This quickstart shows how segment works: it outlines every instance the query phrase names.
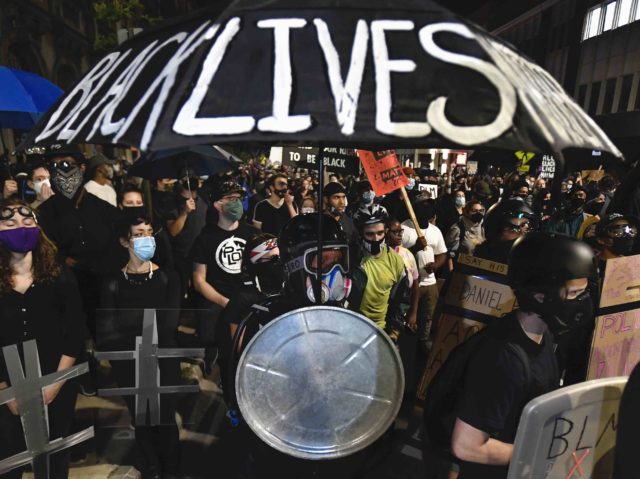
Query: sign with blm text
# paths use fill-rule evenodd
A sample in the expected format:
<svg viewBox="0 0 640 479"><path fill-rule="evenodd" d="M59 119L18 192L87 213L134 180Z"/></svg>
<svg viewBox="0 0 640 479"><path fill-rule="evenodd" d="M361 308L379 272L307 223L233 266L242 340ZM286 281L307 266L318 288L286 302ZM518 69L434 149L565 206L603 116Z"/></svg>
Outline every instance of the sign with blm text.
<svg viewBox="0 0 640 479"><path fill-rule="evenodd" d="M325 147L323 155L323 163L327 172L349 175L357 175L359 172L359 159L356 150L348 148ZM285 146L283 149L282 158L283 164L288 166L313 170L317 169L317 160L319 156L319 148L315 147L289 147Z"/></svg>
<svg viewBox="0 0 640 479"><path fill-rule="evenodd" d="M422 183L418 185L418 190L422 192L426 192L429 196L429 198L436 199L438 196L438 185L436 184L432 184Z"/></svg>
<svg viewBox="0 0 640 479"><path fill-rule="evenodd" d="M607 260L600 303L600 310L597 317L592 344L587 379L593 379L617 376L629 375L633 369L640 361L640 276L636 273L640 267L640 254L635 256L615 258Z"/></svg>
<svg viewBox="0 0 640 479"><path fill-rule="evenodd" d="M407 185L410 181L405 175L394 151L392 150L375 151L357 150L360 160L374 191L377 196L382 196Z"/></svg>
<svg viewBox="0 0 640 479"><path fill-rule="evenodd" d="M628 378L616 377L584 382L548 393L530 401L523 410L518 428L507 479L613 479L613 469L620 401Z"/></svg>
<svg viewBox="0 0 640 479"><path fill-rule="evenodd" d="M436 337L418 388L418 399L424 399L427 387L441 366L455 347L484 327L494 318L502 317L512 311L516 302L513 292L506 282L507 265L466 255L460 255L454 271L442 290L434 321L438 326Z"/></svg>

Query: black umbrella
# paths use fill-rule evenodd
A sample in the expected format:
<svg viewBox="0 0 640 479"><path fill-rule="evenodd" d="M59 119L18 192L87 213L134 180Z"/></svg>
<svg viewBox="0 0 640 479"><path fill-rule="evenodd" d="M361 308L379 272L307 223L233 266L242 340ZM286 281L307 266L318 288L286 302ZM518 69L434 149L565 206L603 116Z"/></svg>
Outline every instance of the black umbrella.
<svg viewBox="0 0 640 479"><path fill-rule="evenodd" d="M148 179L169 178L179 178L183 169L188 168L198 176L207 176L235 169L242 165L242 161L220 147L209 145L197 145L188 147L164 150L143 155L128 171L129 175Z"/></svg>
<svg viewBox="0 0 640 479"><path fill-rule="evenodd" d="M25 148L37 143L72 142L131 144L147 152L191 145L237 142L326 144L364 148L442 147L474 149L480 147L555 153L561 169L561 150L571 147L600 150L621 156L616 146L546 71L517 53L511 46L429 0L274 0L236 0L220 17L215 6L137 36L102 58L47 114L20 147ZM322 179L323 161L316 161Z"/></svg>

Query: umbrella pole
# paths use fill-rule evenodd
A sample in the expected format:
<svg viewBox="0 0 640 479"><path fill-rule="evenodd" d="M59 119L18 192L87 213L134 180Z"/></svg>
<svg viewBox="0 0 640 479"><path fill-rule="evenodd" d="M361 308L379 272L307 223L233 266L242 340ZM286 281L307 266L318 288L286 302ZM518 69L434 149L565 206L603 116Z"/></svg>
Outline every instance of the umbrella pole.
<svg viewBox="0 0 640 479"><path fill-rule="evenodd" d="M316 278L313 285L314 291L315 305L322 305L321 295L322 289L322 265L323 243L322 233L323 227L323 220L324 214L323 209L320 205L318 219L317 260ZM324 184L324 163L323 159L324 155L324 148L323 144L320 144L317 159L317 169L319 177L318 190L318 203L322 205Z"/></svg>
<svg viewBox="0 0 640 479"><path fill-rule="evenodd" d="M561 149L554 153L554 157L556 160L556 165L555 174L553 179L552 190L552 204L558 207L561 203L561 186L564 176L565 172L566 162Z"/></svg>

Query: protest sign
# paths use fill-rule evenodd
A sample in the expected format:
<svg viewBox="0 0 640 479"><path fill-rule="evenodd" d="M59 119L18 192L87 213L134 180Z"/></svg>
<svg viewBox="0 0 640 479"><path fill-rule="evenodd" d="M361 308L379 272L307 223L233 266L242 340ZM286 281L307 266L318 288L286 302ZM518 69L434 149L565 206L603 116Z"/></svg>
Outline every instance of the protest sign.
<svg viewBox="0 0 640 479"><path fill-rule="evenodd" d="M434 184L430 184L422 183L418 185L418 190L421 191L426 191L428 194L430 198L435 199L438 197L438 185Z"/></svg>
<svg viewBox="0 0 640 479"><path fill-rule="evenodd" d="M348 148L340 148L329 147L324 148L323 163L326 171L331 173L354 174L359 174L359 160L355 150ZM319 156L319 148L315 147L300 147L284 146L282 152L282 161L284 165L301 168L317 170L317 160Z"/></svg>
<svg viewBox="0 0 640 479"><path fill-rule="evenodd" d="M619 420L618 410L623 390L626 384L626 378L607 378L593 381L589 381L557 390L539 397L529 402L523 411L518 428L508 474L508 479L536 479L540 478L553 479L612 479L617 428Z"/></svg>
<svg viewBox="0 0 640 479"><path fill-rule="evenodd" d="M506 283L507 265L462 254L459 258L454 271L442 290L434 321L437 326L437 334L418 388L417 399L424 399L428 385L453 349L496 317L500 317L512 311L516 302L513 292Z"/></svg>
<svg viewBox="0 0 640 479"><path fill-rule="evenodd" d="M549 180L554 178L556 166L555 158L551 155L543 155L541 162L540 173L539 177L545 179Z"/></svg>
<svg viewBox="0 0 640 479"><path fill-rule="evenodd" d="M640 361L640 278L636 272L640 266L640 255L616 258L607 261L600 303L600 310L597 317L592 344L587 377L589 379L628 375Z"/></svg>
<svg viewBox="0 0 640 479"><path fill-rule="evenodd" d="M405 175L395 153L391 150L386 150L374 152L363 150L357 150L360 160L374 191L377 196L382 196L407 185L410 181Z"/></svg>

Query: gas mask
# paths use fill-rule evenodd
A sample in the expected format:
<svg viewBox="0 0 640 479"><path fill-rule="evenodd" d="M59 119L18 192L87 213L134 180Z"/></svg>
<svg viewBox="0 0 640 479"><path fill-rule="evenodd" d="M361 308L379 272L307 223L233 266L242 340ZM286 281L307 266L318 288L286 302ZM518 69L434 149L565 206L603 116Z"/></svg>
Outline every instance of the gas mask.
<svg viewBox="0 0 640 479"><path fill-rule="evenodd" d="M385 244L385 238L383 237L382 239L373 241L374 240L368 240L363 238L362 242L365 249L367 251L373 256L377 256L382 250Z"/></svg>
<svg viewBox="0 0 640 479"><path fill-rule="evenodd" d="M321 293L321 303L334 302L341 301L347 297L351 290L351 281L342 270L339 265L335 264L329 272L322 274ZM315 303L314 285L314 281L311 276L307 276L306 281L307 297L310 301Z"/></svg>
<svg viewBox="0 0 640 479"><path fill-rule="evenodd" d="M589 288L574 299L568 300L560 298L557 293L544 293L544 301L540 302L534 297L534 293L526 291L517 291L516 294L520 307L525 311L533 312L539 315L547 325L552 334L556 337L560 336L586 323L593 315L593 303Z"/></svg>

